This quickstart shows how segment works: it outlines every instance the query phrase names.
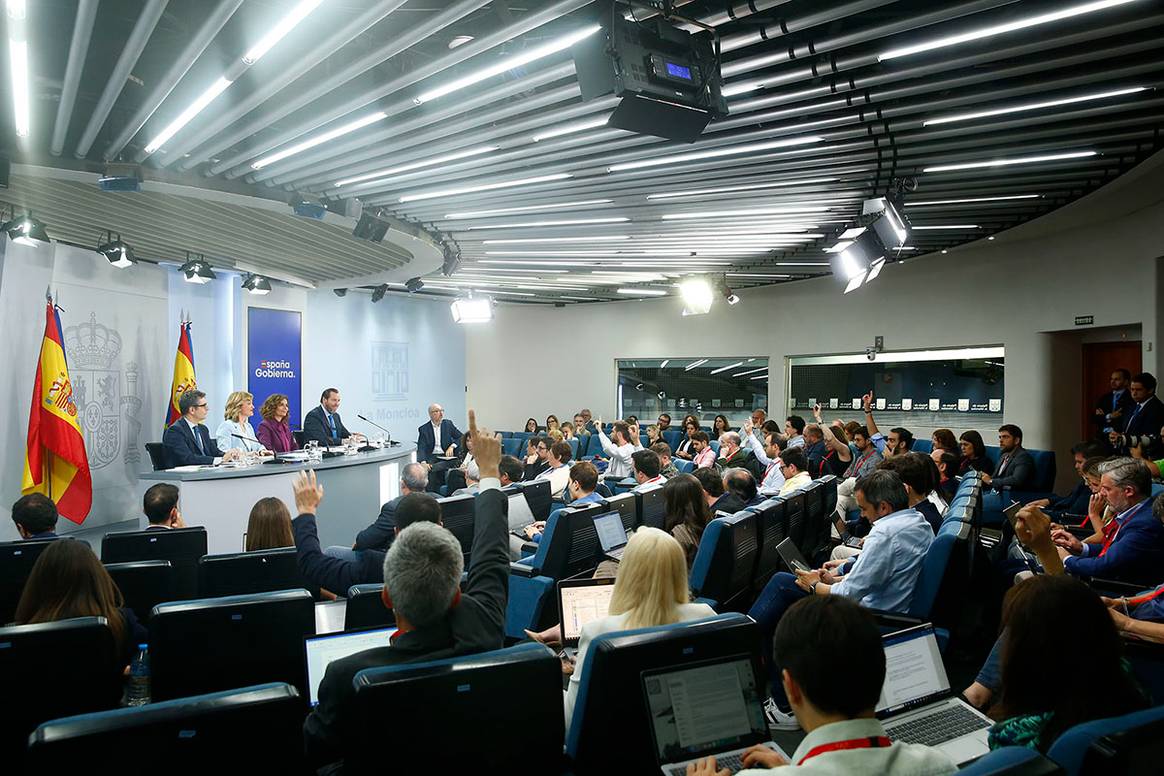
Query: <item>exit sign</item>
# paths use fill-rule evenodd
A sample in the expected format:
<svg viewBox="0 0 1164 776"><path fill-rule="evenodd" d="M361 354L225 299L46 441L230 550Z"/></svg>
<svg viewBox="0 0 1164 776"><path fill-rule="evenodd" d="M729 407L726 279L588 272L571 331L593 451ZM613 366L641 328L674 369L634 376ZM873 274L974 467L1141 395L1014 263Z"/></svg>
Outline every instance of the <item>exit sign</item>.
<svg viewBox="0 0 1164 776"><path fill-rule="evenodd" d="M1078 326L1087 325L1092 325L1094 322L1094 316L1088 315L1086 316L1076 316L1074 319L1074 324Z"/></svg>

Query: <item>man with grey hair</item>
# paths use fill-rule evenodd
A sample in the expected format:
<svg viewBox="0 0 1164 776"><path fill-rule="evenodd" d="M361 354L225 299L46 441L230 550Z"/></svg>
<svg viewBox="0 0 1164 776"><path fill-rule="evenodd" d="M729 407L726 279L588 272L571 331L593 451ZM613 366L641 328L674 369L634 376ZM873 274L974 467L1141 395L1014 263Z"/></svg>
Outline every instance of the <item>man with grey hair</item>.
<svg viewBox="0 0 1164 776"><path fill-rule="evenodd" d="M197 390L190 390L183 393L179 399L179 410L183 416L164 430L162 441L168 468L197 465L217 465L222 462L236 460L242 453L242 449L232 449L224 452L219 449L207 429L203 424L208 414L208 404L205 393Z"/></svg>
<svg viewBox="0 0 1164 776"><path fill-rule="evenodd" d="M763 468L750 449L743 446L740 434L734 431L726 431L720 437L720 448L719 457L717 462L721 469L727 469L736 467L746 469L756 478L763 476Z"/></svg>
<svg viewBox="0 0 1164 776"><path fill-rule="evenodd" d="M463 558L460 542L443 527L415 523L402 530L384 558L382 572L385 584L382 594L384 605L394 610L397 628L389 645L364 651L330 663L318 690L319 703L303 724L307 757L313 768L343 760L348 748L347 739L357 727L354 723L354 676L363 669L412 662L425 661L498 649L503 646L509 574L507 499L500 489L498 466L501 452L500 441L487 431L478 432L474 412L469 410L469 425L475 441L475 453L482 475L480 492L476 499L473 542L467 582L460 584ZM323 494L311 477L300 477L295 484L296 503L302 513L297 520L310 519ZM419 493L406 498L424 498Z"/></svg>
<svg viewBox="0 0 1164 776"><path fill-rule="evenodd" d="M386 551L393 542L396 532L396 521L395 514L398 505L403 498L411 493L425 493L429 473L423 464L413 462L404 466L401 472L399 496L383 504L379 515L372 524L358 533L351 549L328 547L328 554L341 556L332 550L360 551L370 549Z"/></svg>
<svg viewBox="0 0 1164 776"><path fill-rule="evenodd" d="M1063 529L1054 530L1052 536L1067 572L1075 575L1149 584L1159 584L1160 569L1164 568L1164 525L1152 515L1151 475L1142 462L1132 458L1118 458L1101 464L1100 494L1117 515L1103 530L1084 543Z"/></svg>

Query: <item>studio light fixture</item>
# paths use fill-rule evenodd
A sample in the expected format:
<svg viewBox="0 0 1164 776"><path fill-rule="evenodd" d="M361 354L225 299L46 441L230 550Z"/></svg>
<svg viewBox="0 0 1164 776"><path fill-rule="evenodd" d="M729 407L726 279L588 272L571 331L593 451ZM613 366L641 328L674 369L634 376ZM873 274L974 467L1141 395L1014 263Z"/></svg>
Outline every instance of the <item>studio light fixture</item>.
<svg viewBox="0 0 1164 776"><path fill-rule="evenodd" d="M106 241L97 247L96 252L105 257L112 266L120 269L124 269L134 265L137 261L130 246L121 240L120 234L115 234L111 232L106 232Z"/></svg>
<svg viewBox="0 0 1164 776"><path fill-rule="evenodd" d="M421 93L412 100L418 105L437 99L482 81L499 75L537 60L568 49L576 43L601 30L601 25L593 24L544 45L532 48L517 54L502 57L495 63L470 74Z"/></svg>
<svg viewBox="0 0 1164 776"><path fill-rule="evenodd" d="M806 145L822 142L825 138L818 136L803 136L771 141L723 147L701 151L696 151L614 164L607 167L609 173L684 163L685 162L712 159Z"/></svg>
<svg viewBox="0 0 1164 776"><path fill-rule="evenodd" d="M573 178L570 173L557 173L540 176L465 187L407 194L400 197L399 202L404 203L471 193L518 187L546 182L558 181Z"/></svg>
<svg viewBox="0 0 1164 776"><path fill-rule="evenodd" d="M1096 156L1097 152L1093 150L1061 153L997 159L986 161L941 165L924 168L922 173L929 173L1005 166L1074 159Z"/></svg>
<svg viewBox="0 0 1164 776"><path fill-rule="evenodd" d="M374 288L371 297L371 301L376 304L382 300L389 289L388 284L380 284Z"/></svg>
<svg viewBox="0 0 1164 776"><path fill-rule="evenodd" d="M475 147L452 153L437 156L340 180L335 183L336 188L366 181L372 181L415 170L481 155L497 150L500 146L492 145Z"/></svg>
<svg viewBox="0 0 1164 776"><path fill-rule="evenodd" d="M493 317L493 309L492 300L487 297L470 297L455 299L450 306L452 316L455 323L462 324L489 322ZM511 295L528 296L525 294L513 294Z"/></svg>
<svg viewBox="0 0 1164 776"><path fill-rule="evenodd" d="M980 28L962 33L888 50L878 55L879 61L925 52L982 39L996 35L1023 29L1131 3L1138 0L1097 0L1021 19Z"/></svg>
<svg viewBox="0 0 1164 776"><path fill-rule="evenodd" d="M184 274L186 282L202 285L209 282L217 277L204 257L199 254L191 254L187 252L186 257L186 261L178 270Z"/></svg>
<svg viewBox="0 0 1164 776"><path fill-rule="evenodd" d="M248 293L254 295L266 295L270 293L272 289L269 279L261 275L253 273L249 273L244 278L240 287Z"/></svg>
<svg viewBox="0 0 1164 776"><path fill-rule="evenodd" d="M49 243L50 239L43 223L30 212L22 216L15 216L0 228L5 231L15 244L31 247L38 247L42 244Z"/></svg>
<svg viewBox="0 0 1164 776"><path fill-rule="evenodd" d="M687 279L679 283L680 294L684 303L683 316L707 314L710 310L714 297L714 293L711 284L706 278L696 277Z"/></svg>

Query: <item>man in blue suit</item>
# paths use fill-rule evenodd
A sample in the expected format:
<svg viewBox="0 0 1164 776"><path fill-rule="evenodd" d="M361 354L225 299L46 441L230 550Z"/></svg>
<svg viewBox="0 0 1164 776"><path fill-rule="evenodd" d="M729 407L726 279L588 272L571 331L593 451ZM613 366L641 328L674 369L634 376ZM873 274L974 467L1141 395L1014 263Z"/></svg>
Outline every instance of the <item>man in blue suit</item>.
<svg viewBox="0 0 1164 776"><path fill-rule="evenodd" d="M340 446L349 437L356 437L362 439L362 435L350 433L343 424L337 411L340 403L340 394L337 388L326 388L321 395L320 404L304 417L303 428L304 442L315 441L322 447L331 447Z"/></svg>
<svg viewBox="0 0 1164 776"><path fill-rule="evenodd" d="M427 409L431 422L418 427L417 457L420 462L432 462L438 456L452 457L456 454L462 434L450 420L444 418L444 412L442 406L434 403Z"/></svg>
<svg viewBox="0 0 1164 776"><path fill-rule="evenodd" d="M1101 465L1100 494L1118 514L1105 528L1098 543L1084 543L1064 530L1055 530L1053 537L1067 572L1079 576L1118 580L1133 583L1159 584L1160 569L1164 567L1164 525L1153 516L1151 493L1151 476L1142 462L1131 458L1119 458Z"/></svg>
<svg viewBox="0 0 1164 776"><path fill-rule="evenodd" d="M213 465L237 459L243 451L234 449L224 452L219 449L210 433L203 423L208 415L208 405L205 392L192 390L183 393L179 400L179 407L182 417L165 430L162 441L168 468L192 465Z"/></svg>

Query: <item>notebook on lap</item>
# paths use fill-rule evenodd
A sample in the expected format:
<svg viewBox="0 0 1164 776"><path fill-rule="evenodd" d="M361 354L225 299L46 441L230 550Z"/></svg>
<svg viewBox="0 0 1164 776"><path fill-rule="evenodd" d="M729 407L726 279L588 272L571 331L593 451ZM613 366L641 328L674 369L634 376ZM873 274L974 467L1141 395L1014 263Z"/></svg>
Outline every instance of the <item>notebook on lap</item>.
<svg viewBox="0 0 1164 776"><path fill-rule="evenodd" d="M876 711L878 718L882 720L888 737L896 741L925 744L941 750L956 763L962 764L988 753L987 732L993 721L954 695L950 687L932 624L926 624L885 635L883 639L886 661L886 676Z"/></svg>
<svg viewBox="0 0 1164 776"><path fill-rule="evenodd" d="M791 538L786 538L777 545L776 550L790 570L797 570L810 571L812 568L802 554Z"/></svg>
<svg viewBox="0 0 1164 776"><path fill-rule="evenodd" d="M390 638L398 629L391 627L311 637L305 639L306 664L310 707L314 707L319 703L318 694L320 684L330 663L365 650L390 645Z"/></svg>
<svg viewBox="0 0 1164 776"><path fill-rule="evenodd" d="M688 764L705 757L715 756L718 769L726 768L733 774L743 769L741 758L743 752L754 745L765 745L788 759L787 754L771 741L761 699L761 690L750 655L742 654L708 661L646 671L641 676L657 757L662 773L668 776L685 776Z"/></svg>

